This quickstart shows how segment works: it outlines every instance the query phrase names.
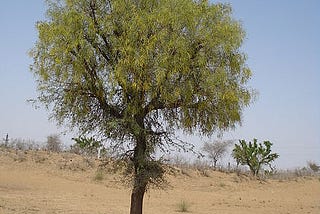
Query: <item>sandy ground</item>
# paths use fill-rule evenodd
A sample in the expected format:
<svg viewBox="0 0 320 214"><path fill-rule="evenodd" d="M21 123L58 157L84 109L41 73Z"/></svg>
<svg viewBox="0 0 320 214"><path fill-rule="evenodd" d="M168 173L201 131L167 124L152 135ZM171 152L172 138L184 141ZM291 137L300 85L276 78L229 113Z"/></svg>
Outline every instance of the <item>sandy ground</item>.
<svg viewBox="0 0 320 214"><path fill-rule="evenodd" d="M129 213L130 189L121 185L118 181L115 174L105 172L102 180L96 180L98 161L91 162L77 155L65 153L57 154L42 152L33 152L9 151L0 148L0 214L26 213L49 214L124 214ZM207 172L207 176L201 175L195 171L189 171L168 176L169 186L164 190L151 190L145 195L144 208L144 214L169 214L179 213L179 204L183 201L187 204L189 213L208 214L257 214L271 214L275 213L282 214L320 214L320 177L308 177L287 181L273 180L261 181L253 180L245 176L240 176L218 172Z"/></svg>

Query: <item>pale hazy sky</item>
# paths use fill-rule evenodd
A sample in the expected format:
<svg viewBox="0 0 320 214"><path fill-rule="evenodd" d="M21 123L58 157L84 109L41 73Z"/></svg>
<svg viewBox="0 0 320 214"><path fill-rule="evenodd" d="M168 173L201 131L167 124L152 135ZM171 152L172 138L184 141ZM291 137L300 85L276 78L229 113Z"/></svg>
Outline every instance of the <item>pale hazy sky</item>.
<svg viewBox="0 0 320 214"><path fill-rule="evenodd" d="M250 85L259 91L259 96L256 102L245 110L242 127L238 127L235 131L224 134L225 139L248 139L269 140L274 143L274 150L280 154L280 159L275 163L282 168L293 167L306 165L306 161L311 160L320 163L320 1L316 0L303 1L297 0L234 0L232 1L222 1L231 3L234 11L234 17L242 22L247 35L243 48L248 55L248 64L254 73ZM12 138L32 139L41 142L45 141L48 134L57 133L64 129L57 130L53 122L48 121L48 115L43 108L36 110L25 101L36 96L36 86L32 75L29 71L29 66L32 62L27 53L33 46L37 38L35 22L44 19L45 7L44 0L2 0L0 10L0 139L5 137L6 133ZM67 143L71 143L70 134L62 138ZM195 138L189 138L194 141L200 141Z"/></svg>

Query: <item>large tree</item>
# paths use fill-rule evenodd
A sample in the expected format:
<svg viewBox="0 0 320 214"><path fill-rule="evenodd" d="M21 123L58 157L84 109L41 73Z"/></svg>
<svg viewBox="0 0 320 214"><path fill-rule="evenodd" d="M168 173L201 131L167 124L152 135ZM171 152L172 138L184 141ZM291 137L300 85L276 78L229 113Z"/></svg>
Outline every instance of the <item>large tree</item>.
<svg viewBox="0 0 320 214"><path fill-rule="evenodd" d="M154 157L155 150L160 148L164 151L172 145L183 148L187 145L175 139L175 130L179 129L187 133L197 133L208 135L234 127L241 121L241 112L251 101L252 94L246 83L252 74L246 64L246 57L241 48L245 34L239 22L233 19L230 6L223 4L213 4L205 0L75 0L53 1L48 3L47 19L37 23L39 38L31 53L33 60L32 71L37 79L39 99L50 111L59 124L67 124L72 128L77 128L82 135L89 134L106 138L117 144L127 144L128 166L132 166L133 182L130 214L142 214L143 197L148 185L160 178L164 174L161 165Z"/></svg>

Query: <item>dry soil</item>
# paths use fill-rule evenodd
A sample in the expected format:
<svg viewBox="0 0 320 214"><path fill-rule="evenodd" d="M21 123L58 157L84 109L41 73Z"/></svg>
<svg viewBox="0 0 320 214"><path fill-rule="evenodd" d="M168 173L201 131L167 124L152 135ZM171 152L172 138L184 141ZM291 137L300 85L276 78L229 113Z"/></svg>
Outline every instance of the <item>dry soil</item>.
<svg viewBox="0 0 320 214"><path fill-rule="evenodd" d="M56 154L42 151L20 151L0 149L0 214L17 214L21 213L44 214L129 214L130 188L120 184L117 174L113 174L108 168L97 174L98 165L102 162L86 159L78 155L67 153ZM269 180L261 181L244 176L212 171L207 171L205 176L195 170L187 170L181 171L177 170L175 174L168 175L169 186L163 190L158 189L147 191L144 202L144 214L170 214L179 213L179 204L184 203L189 213L202 214L311 214L320 214L320 177L307 177L290 180Z"/></svg>

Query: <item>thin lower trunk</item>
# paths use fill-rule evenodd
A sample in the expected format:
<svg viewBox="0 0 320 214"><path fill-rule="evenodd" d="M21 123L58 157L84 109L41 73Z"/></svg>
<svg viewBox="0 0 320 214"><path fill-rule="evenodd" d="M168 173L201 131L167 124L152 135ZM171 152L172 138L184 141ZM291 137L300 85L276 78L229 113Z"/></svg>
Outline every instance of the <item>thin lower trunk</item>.
<svg viewBox="0 0 320 214"><path fill-rule="evenodd" d="M214 169L216 170L217 161L215 159L214 162Z"/></svg>
<svg viewBox="0 0 320 214"><path fill-rule="evenodd" d="M258 174L259 170L252 166L248 166L250 167L250 171L251 171L253 177L256 177Z"/></svg>
<svg viewBox="0 0 320 214"><path fill-rule="evenodd" d="M143 206L143 200L145 192L145 186L140 186L140 185L138 186L133 188L131 196L131 201L130 214L142 214Z"/></svg>

